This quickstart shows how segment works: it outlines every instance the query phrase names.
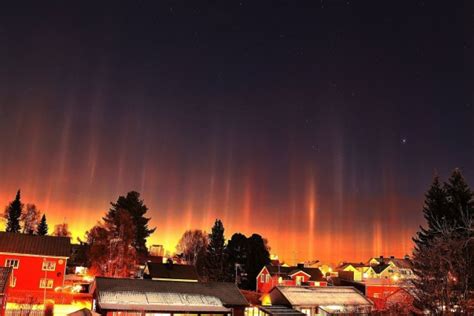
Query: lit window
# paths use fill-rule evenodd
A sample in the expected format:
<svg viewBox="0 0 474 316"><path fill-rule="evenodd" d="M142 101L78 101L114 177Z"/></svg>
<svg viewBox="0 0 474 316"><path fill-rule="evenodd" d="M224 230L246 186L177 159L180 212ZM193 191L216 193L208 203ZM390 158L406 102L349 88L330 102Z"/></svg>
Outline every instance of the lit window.
<svg viewBox="0 0 474 316"><path fill-rule="evenodd" d="M304 281L304 277L302 276L296 276L296 284L298 285L302 285L300 284Z"/></svg>
<svg viewBox="0 0 474 316"><path fill-rule="evenodd" d="M271 278L269 274L267 274L266 277L266 282L269 283L270 282L270 278Z"/></svg>
<svg viewBox="0 0 474 316"><path fill-rule="evenodd" d="M43 261L42 266L42 270L45 271L55 271L56 266L56 262L52 261Z"/></svg>
<svg viewBox="0 0 474 316"><path fill-rule="evenodd" d="M5 267L13 267L14 269L18 269L19 265L19 260L17 259L6 259L5 263Z"/></svg>
<svg viewBox="0 0 474 316"><path fill-rule="evenodd" d="M10 287L15 287L16 285L16 277L12 276L11 275L10 283Z"/></svg>
<svg viewBox="0 0 474 316"><path fill-rule="evenodd" d="M46 288L50 289L53 288L53 279L47 279L43 278L40 280L40 284L39 287L42 288Z"/></svg>
<svg viewBox="0 0 474 316"><path fill-rule="evenodd" d="M282 277L279 277L278 279L278 283L281 284L283 283L283 281Z"/></svg>
<svg viewBox="0 0 474 316"><path fill-rule="evenodd" d="M302 308L301 311L303 313L307 315L308 316L312 315L311 314L311 309L306 308Z"/></svg>
<svg viewBox="0 0 474 316"><path fill-rule="evenodd" d="M260 278L260 282L265 283L265 276L263 273Z"/></svg>

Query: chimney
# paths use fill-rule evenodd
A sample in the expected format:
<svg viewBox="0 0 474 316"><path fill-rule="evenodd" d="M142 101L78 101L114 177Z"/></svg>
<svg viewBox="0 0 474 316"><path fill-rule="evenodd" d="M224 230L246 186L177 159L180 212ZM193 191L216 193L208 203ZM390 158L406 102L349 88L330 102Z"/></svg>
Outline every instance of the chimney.
<svg viewBox="0 0 474 316"><path fill-rule="evenodd" d="M304 267L304 263L298 263L297 266L298 269L303 269Z"/></svg>

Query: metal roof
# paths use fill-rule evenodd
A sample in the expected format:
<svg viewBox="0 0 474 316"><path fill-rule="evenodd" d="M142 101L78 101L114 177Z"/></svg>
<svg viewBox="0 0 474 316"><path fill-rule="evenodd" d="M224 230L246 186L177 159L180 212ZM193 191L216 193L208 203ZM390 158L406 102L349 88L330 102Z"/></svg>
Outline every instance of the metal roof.
<svg viewBox="0 0 474 316"><path fill-rule="evenodd" d="M209 306L214 312L215 307L232 306L249 306L248 302L240 292L236 285L232 283L214 282L203 283L197 282L161 281L137 279L124 279L97 277L93 287L99 299L98 302L101 307L111 304L126 305L127 303L136 302L142 304L166 306L183 306L195 306L206 309ZM224 310L222 307L216 310Z"/></svg>
<svg viewBox="0 0 474 316"><path fill-rule="evenodd" d="M258 306L259 310L260 310L267 314L277 316L281 316L279 315L286 316L304 316L305 314L301 312L291 308L284 306L277 305L273 305L271 306Z"/></svg>
<svg viewBox="0 0 474 316"><path fill-rule="evenodd" d="M71 252L70 238L68 237L45 236L31 235L19 233L14 233L0 232L0 252L30 255L35 255L57 257L69 257Z"/></svg>
<svg viewBox="0 0 474 316"><path fill-rule="evenodd" d="M338 305L342 305L346 306L351 305L372 305L372 303L363 295L353 287L309 287L279 286L274 288L271 292L275 291L279 291L286 300L293 306L317 306ZM279 304L279 301L274 303ZM272 297L272 303L273 301L273 295Z"/></svg>

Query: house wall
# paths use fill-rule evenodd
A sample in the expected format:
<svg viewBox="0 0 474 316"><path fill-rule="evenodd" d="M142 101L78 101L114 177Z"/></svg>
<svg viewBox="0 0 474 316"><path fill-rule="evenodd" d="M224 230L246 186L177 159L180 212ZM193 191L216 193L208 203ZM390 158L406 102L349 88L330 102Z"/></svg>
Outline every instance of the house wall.
<svg viewBox="0 0 474 316"><path fill-rule="evenodd" d="M18 268L12 269L12 277L16 279L15 286L9 288L9 301L15 302L23 300L29 296L33 297L41 303L43 302L44 293L44 289L40 287L40 280L45 277L52 280L52 288L46 289L46 297L49 298L55 297L58 295L54 292L54 288L63 286L65 271L67 260L66 258L34 256L29 256L13 254L0 253L0 263L2 266L6 266L6 259L15 259L19 260ZM46 261L55 263L55 267L54 271L43 271L42 269L44 257Z"/></svg>
<svg viewBox="0 0 474 316"><path fill-rule="evenodd" d="M363 272L355 268L351 265L350 265L343 269L345 270L342 271L346 271L353 272L354 280L355 281L362 281L363 277Z"/></svg>
<svg viewBox="0 0 474 316"><path fill-rule="evenodd" d="M398 286L392 285L366 285L366 296L371 298L384 299L388 297L391 294L395 292L400 289Z"/></svg>
<svg viewBox="0 0 474 316"><path fill-rule="evenodd" d="M279 277L275 275L273 276L269 274L268 270L265 267L257 277L257 283L256 289L257 287L257 292L262 293L269 293L270 290L275 286L279 285Z"/></svg>

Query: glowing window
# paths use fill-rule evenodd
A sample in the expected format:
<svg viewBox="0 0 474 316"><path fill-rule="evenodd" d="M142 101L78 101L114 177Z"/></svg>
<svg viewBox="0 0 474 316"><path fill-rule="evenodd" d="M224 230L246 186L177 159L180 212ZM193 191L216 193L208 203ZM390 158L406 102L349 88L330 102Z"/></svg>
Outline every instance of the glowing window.
<svg viewBox="0 0 474 316"><path fill-rule="evenodd" d="M19 260L17 259L6 259L5 263L5 267L13 267L14 269L18 269L19 265Z"/></svg>
<svg viewBox="0 0 474 316"><path fill-rule="evenodd" d="M56 262L52 261L43 261L42 266L42 270L45 271L55 271L56 266Z"/></svg>
<svg viewBox="0 0 474 316"><path fill-rule="evenodd" d="M311 309L307 308L302 308L301 311L303 313L307 315L307 316L311 316Z"/></svg>
<svg viewBox="0 0 474 316"><path fill-rule="evenodd" d="M44 278L40 279L40 283L39 287L45 289L43 288L49 289L53 288L53 279L49 279Z"/></svg>

